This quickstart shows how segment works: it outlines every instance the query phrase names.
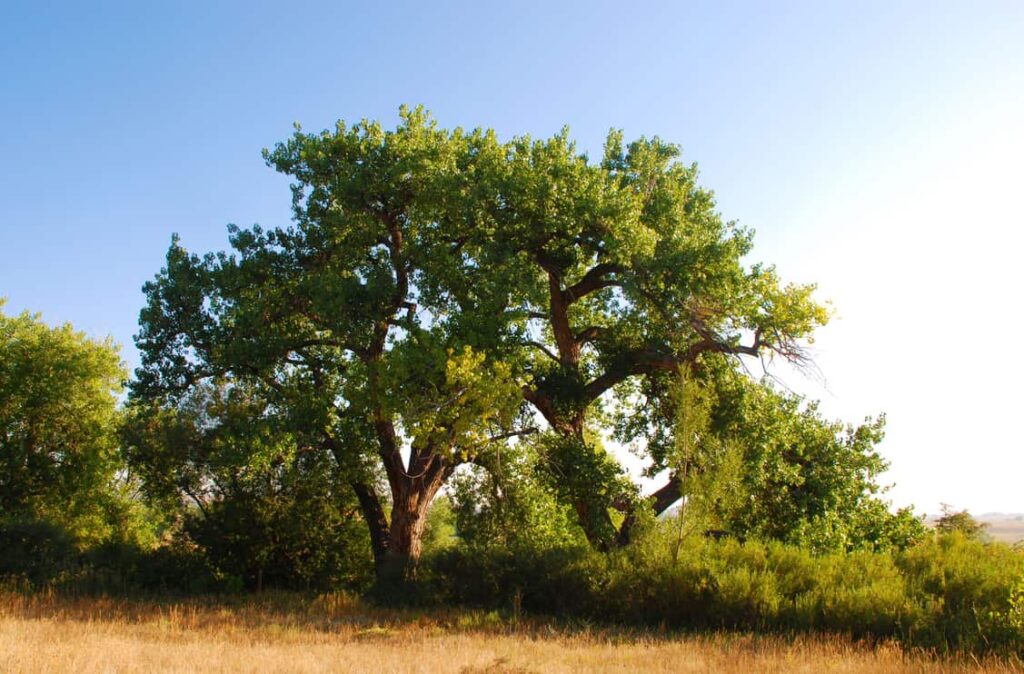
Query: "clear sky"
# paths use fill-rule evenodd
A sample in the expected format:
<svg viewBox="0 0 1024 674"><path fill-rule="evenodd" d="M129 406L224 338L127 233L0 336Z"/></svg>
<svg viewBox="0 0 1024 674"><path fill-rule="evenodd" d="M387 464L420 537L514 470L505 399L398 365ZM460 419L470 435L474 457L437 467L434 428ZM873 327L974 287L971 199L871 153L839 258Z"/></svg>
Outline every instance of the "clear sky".
<svg viewBox="0 0 1024 674"><path fill-rule="evenodd" d="M425 104L444 126L491 126L506 138L517 134L550 135L568 123L580 147L596 155L610 126L624 129L627 136L657 135L682 145L685 159L700 163L703 184L715 190L722 215L757 230L754 259L775 263L786 279L817 282L840 316L821 333L815 350L827 385L781 371L789 387L821 400L827 414L853 421L884 410L890 422L882 451L891 462L892 500L934 513L941 500L973 511L1024 511L1024 444L1019 433L1024 365L1015 347L1024 334L1020 251L1024 226L1024 2L530 3L216 3L53 3L4 1L0 7L0 289L9 313L31 309L53 324L67 321L95 336L113 335L132 367L142 284L159 270L172 232L180 232L185 246L199 252L226 248L226 223L284 225L290 214L287 181L263 165L259 150L289 136L294 120L310 131L365 117L395 124L400 103Z"/></svg>

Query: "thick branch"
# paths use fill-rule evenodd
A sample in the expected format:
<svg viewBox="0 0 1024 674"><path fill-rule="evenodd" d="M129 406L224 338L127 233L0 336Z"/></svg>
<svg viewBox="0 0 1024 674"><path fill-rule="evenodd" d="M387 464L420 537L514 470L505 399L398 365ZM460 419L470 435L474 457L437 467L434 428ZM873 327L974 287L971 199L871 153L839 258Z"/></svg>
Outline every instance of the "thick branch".
<svg viewBox="0 0 1024 674"><path fill-rule="evenodd" d="M552 399L547 395L528 386L523 386L522 391L524 398L534 406L554 429L564 433L573 431L572 426L559 417L555 409Z"/></svg>
<svg viewBox="0 0 1024 674"><path fill-rule="evenodd" d="M388 521L375 490L370 485L355 480L351 485L357 496L363 516L367 522L371 536L371 543L375 560L379 563L383 560L390 546L390 531Z"/></svg>
<svg viewBox="0 0 1024 674"><path fill-rule="evenodd" d="M651 505L655 515L659 515L666 511L670 506L682 498L681 480L674 474L669 478L669 482L646 499ZM616 539L617 544L621 546L630 542L632 531L637 519L636 504L616 503L617 508L625 511L626 515L619 529Z"/></svg>
<svg viewBox="0 0 1024 674"><path fill-rule="evenodd" d="M682 498L682 483L678 476L673 474L667 483L648 498L652 503L652 507L656 516L662 514L672 505Z"/></svg>
<svg viewBox="0 0 1024 674"><path fill-rule="evenodd" d="M409 290L409 275L403 254L403 234L396 217L385 217L389 230L389 237L386 244L395 275L396 287L392 296L388 314L376 322L370 347L360 356L369 367L368 383L374 428L379 444L378 451L393 489L408 475L403 465L396 430L392 419L384 408L381 396L378 370L390 328L389 322L400 309L408 305L407 297Z"/></svg>
<svg viewBox="0 0 1024 674"><path fill-rule="evenodd" d="M410 450L410 455L407 475L413 480L424 477L438 460L443 459L429 445L421 450L413 446Z"/></svg>
<svg viewBox="0 0 1024 674"><path fill-rule="evenodd" d="M369 352L369 358L377 358L383 353L391 323L398 311L404 307L409 308L410 304L407 299L409 291L409 271L404 258L403 249L404 235L398 223L398 217L385 217L389 230L389 237L386 243L395 278L395 290L391 298L389 309L386 316L382 316L375 324Z"/></svg>
<svg viewBox="0 0 1024 674"><path fill-rule="evenodd" d="M600 337L601 333L604 332L605 328L598 326L590 326L576 334L575 338L578 343L583 344L593 341Z"/></svg>
<svg viewBox="0 0 1024 674"><path fill-rule="evenodd" d="M409 475L403 465L396 432L392 421L380 413L379 409L374 409L374 426L379 444L378 450L390 482L393 486Z"/></svg>
<svg viewBox="0 0 1024 674"><path fill-rule="evenodd" d="M598 264L589 270L579 282L566 289L562 290L562 279L563 271L554 260L538 249L535 253L535 258L540 267L547 273L549 281L549 319L561 363L569 367L577 366L580 359L581 348L584 343L595 336L596 332L588 333L585 339L573 334L568 315L568 310L571 305L587 295L600 289L620 284L608 276L622 270L619 265L604 263Z"/></svg>
<svg viewBox="0 0 1024 674"><path fill-rule="evenodd" d="M646 374L661 370L670 371L678 370L679 366L686 361L676 357L660 354L650 349L638 349L622 355L616 363L595 379L588 383L584 389L584 399L588 404L616 385L635 375Z"/></svg>
<svg viewBox="0 0 1024 674"><path fill-rule="evenodd" d="M559 355L559 361L566 366L575 366L579 360L579 346L574 340L568 317L568 305L565 294L561 286L562 275L563 271L556 261L546 254L543 250L537 249L534 253L534 257L539 266L547 273L549 282L549 312L548 318L554 336Z"/></svg>
<svg viewBox="0 0 1024 674"><path fill-rule="evenodd" d="M571 304L591 293L607 287L620 285L619 281L609 278L609 274L622 272L622 267L618 265L609 263L601 263L590 269L579 282L568 288L564 291L567 304Z"/></svg>
<svg viewBox="0 0 1024 674"><path fill-rule="evenodd" d="M568 305L561 287L559 276L549 271L550 315L550 323L559 354L559 359L562 364L568 366L574 366L579 362L580 348L573 336L568 316Z"/></svg>
<svg viewBox="0 0 1024 674"><path fill-rule="evenodd" d="M721 353L733 355L745 355L758 356L763 346L758 336L752 345L732 345L706 338L694 343L679 355L665 354L649 348L638 349L622 355L618 360L618 364L608 369L601 375L587 384L584 390L584 399L588 402L595 400L608 390L632 376L652 373L656 371L677 372L681 366L692 363L703 353Z"/></svg>
<svg viewBox="0 0 1024 674"><path fill-rule="evenodd" d="M515 437L520 437L537 433L539 429L535 427L528 427L526 428L502 433L488 437L486 441L487 444Z"/></svg>
<svg viewBox="0 0 1024 674"><path fill-rule="evenodd" d="M432 462L428 465L423 478L423 483L428 492L428 498L432 498L438 487L444 483L451 475L455 467L453 462L445 460L444 456L437 456L432 458Z"/></svg>

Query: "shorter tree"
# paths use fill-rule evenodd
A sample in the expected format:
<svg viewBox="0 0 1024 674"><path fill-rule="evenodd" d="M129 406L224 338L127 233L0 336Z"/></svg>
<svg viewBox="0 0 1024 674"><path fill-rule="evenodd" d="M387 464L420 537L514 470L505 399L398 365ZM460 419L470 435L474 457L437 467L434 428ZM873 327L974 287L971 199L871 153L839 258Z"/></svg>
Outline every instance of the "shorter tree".
<svg viewBox="0 0 1024 674"><path fill-rule="evenodd" d="M957 511L954 507L946 503L941 503L941 514L934 523L935 530L943 534L957 532L969 538L982 538L988 525L977 520L966 510Z"/></svg>
<svg viewBox="0 0 1024 674"><path fill-rule="evenodd" d="M0 520L43 521L61 528L82 544L96 543L113 535L117 519L124 509L119 490L113 488L119 464L116 433L119 412L117 397L127 376L115 345L109 340L95 341L68 325L50 327L37 315L26 313L11 318L0 312Z"/></svg>
<svg viewBox="0 0 1024 674"><path fill-rule="evenodd" d="M266 586L302 588L360 584L371 576L370 546L356 496L344 471L308 441L310 434L297 429L296 407L286 412L273 406L258 387L220 381L198 386L174 405L132 402L121 437L129 465L141 479L147 499L179 524L174 533L183 542L196 545L214 569L258 590Z"/></svg>
<svg viewBox="0 0 1024 674"><path fill-rule="evenodd" d="M675 419L675 446L669 461L671 471L679 477L683 497L676 516L676 539L672 558L677 558L683 539L687 535L702 532L728 533L749 495L743 481L744 465L742 447L732 438L723 438L715 434L711 427L711 413L716 401L713 390L690 375L689 368L683 367L680 372L676 395L677 401Z"/></svg>
<svg viewBox="0 0 1024 674"><path fill-rule="evenodd" d="M645 441L648 453L655 457L651 472L668 470L678 477L685 500L681 512L691 523L682 525L686 530L722 529L741 537L781 540L821 550L835 549L904 547L923 536L924 527L908 508L892 513L883 498L878 478L888 465L875 448L883 437L884 417L855 426L823 419L815 404L781 391L769 381L754 381L726 360L709 358L680 375L649 379L635 394L645 401L642 413L620 418L617 428L620 441Z"/></svg>

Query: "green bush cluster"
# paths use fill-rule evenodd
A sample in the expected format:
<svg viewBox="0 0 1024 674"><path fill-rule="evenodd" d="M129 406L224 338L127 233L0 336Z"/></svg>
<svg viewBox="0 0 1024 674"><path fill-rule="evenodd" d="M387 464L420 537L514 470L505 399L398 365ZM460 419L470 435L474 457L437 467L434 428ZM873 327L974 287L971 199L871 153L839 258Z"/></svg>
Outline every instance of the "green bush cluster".
<svg viewBox="0 0 1024 674"><path fill-rule="evenodd" d="M70 536L60 527L48 522L25 518L0 521L0 549L3 553L0 557L0 578L18 578L32 585L41 585L53 580L72 569L76 562L76 552Z"/></svg>
<svg viewBox="0 0 1024 674"><path fill-rule="evenodd" d="M625 549L609 554L596 553L584 546L544 550L500 548L486 549L450 548L429 557L426 579L435 600L478 606L511 608L572 619L687 630L732 629L766 632L841 632L860 639L896 639L905 645L938 651L1024 653L1024 554L1003 544L982 542L956 533L932 537L904 551L851 551L815 555L804 548L777 542L718 540L690 537L678 547L670 527L663 527Z"/></svg>
<svg viewBox="0 0 1024 674"><path fill-rule="evenodd" d="M843 633L859 639L896 639L904 645L942 652L1024 654L1024 551L955 532L936 534L904 550L857 550L815 554L805 547L783 543L690 536L680 539L672 521L655 523L628 547L609 553L598 552L586 545L541 546L522 541L511 545L473 546L450 536L427 552L417 586L406 598L428 604L462 605L525 612L571 620L679 630L747 630L772 633ZM68 590L128 593L219 593L244 591L247 580L218 566L202 548L179 540L151 548L118 540L87 548L51 523L24 520L0 524L0 577L32 589L45 586ZM362 575L362 588L371 577L367 568Z"/></svg>
<svg viewBox="0 0 1024 674"><path fill-rule="evenodd" d="M178 544L143 546L134 540L110 539L97 544L72 536L68 531L47 521L22 519L18 520L0 521L0 581L6 586L20 587L28 591L46 588L92 592L194 593L227 591L241 588L241 582L213 566L197 547Z"/></svg>
<svg viewBox="0 0 1024 674"><path fill-rule="evenodd" d="M295 554L295 560L255 559L249 546L246 531L202 546L180 531L158 545L143 545L137 540L112 538L97 544L73 536L64 529L49 522L37 520L0 521L0 583L29 590L48 588L66 591L94 593L183 595L232 593L255 589L329 590L341 588L358 591L368 588L372 575L368 546L363 540L346 546L347 540L327 551L333 554L322 556L320 549L309 549L309 542L322 542L312 534L272 548L278 555ZM254 562L260 562L264 571L257 580L250 572Z"/></svg>

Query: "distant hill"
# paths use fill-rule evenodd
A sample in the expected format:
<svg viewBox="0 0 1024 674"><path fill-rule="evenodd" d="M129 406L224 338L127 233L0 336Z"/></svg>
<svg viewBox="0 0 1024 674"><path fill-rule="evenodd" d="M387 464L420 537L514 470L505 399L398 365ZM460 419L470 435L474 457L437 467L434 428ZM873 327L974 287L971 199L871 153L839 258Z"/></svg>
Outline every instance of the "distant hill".
<svg viewBox="0 0 1024 674"><path fill-rule="evenodd" d="M991 521L1014 520L1024 521L1024 513L1012 513L990 512L978 516L975 518L981 521Z"/></svg>
<svg viewBox="0 0 1024 674"><path fill-rule="evenodd" d="M1024 541L1024 514L1018 513L1005 514L1001 513L986 513L976 518L980 522L987 524L986 531L993 539L1009 543Z"/></svg>

